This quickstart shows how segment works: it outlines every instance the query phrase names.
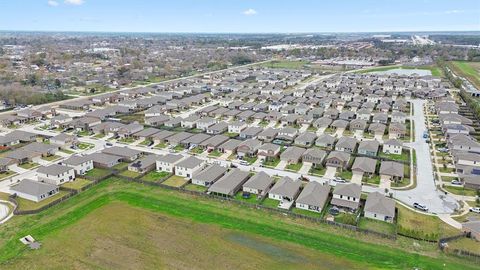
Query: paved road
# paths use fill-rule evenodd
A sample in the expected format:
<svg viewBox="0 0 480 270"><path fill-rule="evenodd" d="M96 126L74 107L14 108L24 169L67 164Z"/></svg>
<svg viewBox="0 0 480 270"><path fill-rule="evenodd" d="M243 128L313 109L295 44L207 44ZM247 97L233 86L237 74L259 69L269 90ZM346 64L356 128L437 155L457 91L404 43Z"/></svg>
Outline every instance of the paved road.
<svg viewBox="0 0 480 270"><path fill-rule="evenodd" d="M425 123L425 117L423 107L426 102L426 100L412 100L411 102L414 107L414 113L413 118L415 129L415 141L411 143L406 143L405 145L416 150L417 172L417 185L414 189L401 191L399 190L393 191L394 197L411 206L415 202L426 204L430 210L428 212L440 214L451 213L459 206L454 197L447 196L436 187L429 145L425 141L423 134L427 129Z"/></svg>

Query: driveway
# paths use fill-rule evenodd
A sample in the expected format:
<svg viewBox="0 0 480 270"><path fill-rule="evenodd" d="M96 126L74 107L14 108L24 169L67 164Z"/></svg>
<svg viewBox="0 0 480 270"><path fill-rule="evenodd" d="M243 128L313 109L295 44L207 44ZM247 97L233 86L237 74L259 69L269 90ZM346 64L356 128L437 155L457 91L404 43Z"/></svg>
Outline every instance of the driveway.
<svg viewBox="0 0 480 270"><path fill-rule="evenodd" d="M353 172L352 177L350 182L352 183L355 183L361 185L362 183L363 173L360 173L356 172L358 173L354 173Z"/></svg>
<svg viewBox="0 0 480 270"><path fill-rule="evenodd" d="M334 167L327 166L326 171L324 177L325 178L330 179L334 179L337 169L338 168Z"/></svg>
<svg viewBox="0 0 480 270"><path fill-rule="evenodd" d="M342 137L343 133L345 129L343 128L338 128L335 133L335 137L339 137L338 138Z"/></svg>
<svg viewBox="0 0 480 270"><path fill-rule="evenodd" d="M391 180L386 177L381 177L379 185L379 188L384 190L385 189L389 189L390 191L391 184Z"/></svg>
<svg viewBox="0 0 480 270"><path fill-rule="evenodd" d="M14 172L19 174L27 172L29 170L24 169L20 167L16 164L12 164L14 165L11 165L7 168L10 170Z"/></svg>
<svg viewBox="0 0 480 270"><path fill-rule="evenodd" d="M310 125L304 124L300 127L299 132L300 133L307 131L307 130L309 126Z"/></svg>
<svg viewBox="0 0 480 270"><path fill-rule="evenodd" d="M303 175L307 175L310 170L312 166L312 163L306 162L305 162L298 172L299 173Z"/></svg>
<svg viewBox="0 0 480 270"><path fill-rule="evenodd" d="M274 168L278 170L283 170L288 164L288 162L286 161L280 161L279 164Z"/></svg>

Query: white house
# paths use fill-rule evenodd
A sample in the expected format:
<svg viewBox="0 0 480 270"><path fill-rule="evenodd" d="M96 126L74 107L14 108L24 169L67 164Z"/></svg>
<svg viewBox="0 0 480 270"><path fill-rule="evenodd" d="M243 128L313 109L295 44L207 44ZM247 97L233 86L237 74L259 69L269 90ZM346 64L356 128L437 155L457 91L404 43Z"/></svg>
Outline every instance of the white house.
<svg viewBox="0 0 480 270"><path fill-rule="evenodd" d="M86 156L71 156L71 157L63 161L62 164L63 165L67 166L74 169L76 175L83 175L94 168L93 165L93 159Z"/></svg>
<svg viewBox="0 0 480 270"><path fill-rule="evenodd" d="M74 169L67 166L60 165L56 164L53 164L45 167L41 167L37 170L38 180L55 185L59 185L71 181L75 180L75 174Z"/></svg>
<svg viewBox="0 0 480 270"><path fill-rule="evenodd" d="M52 184L35 181L33 180L25 179L16 185L15 185L10 188L10 194L15 194L19 197L35 202L39 202L57 194L59 190L58 186Z"/></svg>
<svg viewBox="0 0 480 270"><path fill-rule="evenodd" d="M190 178L194 175L193 174L202 169L205 165L205 161L192 156L189 157L181 161L175 165L175 175Z"/></svg>
<svg viewBox="0 0 480 270"><path fill-rule="evenodd" d="M384 142L382 150L382 152L386 154L390 154L401 155L402 153L402 145L403 145L401 141L393 139L391 139Z"/></svg>
<svg viewBox="0 0 480 270"><path fill-rule="evenodd" d="M180 160L184 158L182 155L168 154L166 155L157 157L156 164L156 170L159 171L163 171L173 173L174 171L175 166Z"/></svg>

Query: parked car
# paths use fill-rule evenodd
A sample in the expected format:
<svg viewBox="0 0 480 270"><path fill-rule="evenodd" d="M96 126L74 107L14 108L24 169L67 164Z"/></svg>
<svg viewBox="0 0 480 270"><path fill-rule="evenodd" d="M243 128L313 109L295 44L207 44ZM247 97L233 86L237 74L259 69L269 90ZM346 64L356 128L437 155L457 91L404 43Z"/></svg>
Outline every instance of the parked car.
<svg viewBox="0 0 480 270"><path fill-rule="evenodd" d="M448 149L446 148L438 148L439 153L440 152L444 152L444 153L448 152Z"/></svg>
<svg viewBox="0 0 480 270"><path fill-rule="evenodd" d="M451 183L453 185L463 185L462 181L458 180L452 180Z"/></svg>
<svg viewBox="0 0 480 270"><path fill-rule="evenodd" d="M480 214L480 207L472 207L468 210L471 212L477 213Z"/></svg>
<svg viewBox="0 0 480 270"><path fill-rule="evenodd" d="M240 163L241 165L248 166L249 164L247 161L243 160L241 160Z"/></svg>
<svg viewBox="0 0 480 270"><path fill-rule="evenodd" d="M422 211L428 212L426 211L428 211L428 207L426 205L415 202L413 205L413 207Z"/></svg>
<svg viewBox="0 0 480 270"><path fill-rule="evenodd" d="M113 146L113 144L109 142L106 143L107 148L109 146Z"/></svg>
<svg viewBox="0 0 480 270"><path fill-rule="evenodd" d="M346 183L346 180L342 179L338 177L336 177L332 180L335 182L340 183Z"/></svg>

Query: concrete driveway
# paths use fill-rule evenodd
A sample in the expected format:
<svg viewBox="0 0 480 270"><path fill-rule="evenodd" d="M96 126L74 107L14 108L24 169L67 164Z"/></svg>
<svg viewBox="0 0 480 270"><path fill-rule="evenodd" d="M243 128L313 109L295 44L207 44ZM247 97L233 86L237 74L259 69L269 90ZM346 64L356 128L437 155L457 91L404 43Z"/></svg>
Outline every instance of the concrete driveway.
<svg viewBox="0 0 480 270"><path fill-rule="evenodd" d="M334 167L327 166L326 171L324 177L325 178L330 179L334 179L337 169L338 168Z"/></svg>
<svg viewBox="0 0 480 270"><path fill-rule="evenodd" d="M280 161L279 164L274 168L278 170L283 170L288 164L288 162L286 161Z"/></svg>
<svg viewBox="0 0 480 270"><path fill-rule="evenodd" d="M363 174L364 173L357 172L353 173L350 183L355 183L361 185L362 183Z"/></svg>
<svg viewBox="0 0 480 270"><path fill-rule="evenodd" d="M390 189L391 187L391 180L387 177L381 177L379 185L380 190L381 189Z"/></svg>
<svg viewBox="0 0 480 270"><path fill-rule="evenodd" d="M298 172L299 173L303 175L307 175L310 170L312 166L312 163L305 162L307 163L303 163L303 165Z"/></svg>

